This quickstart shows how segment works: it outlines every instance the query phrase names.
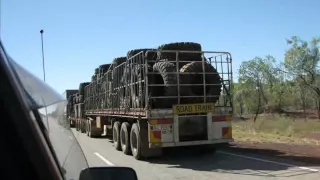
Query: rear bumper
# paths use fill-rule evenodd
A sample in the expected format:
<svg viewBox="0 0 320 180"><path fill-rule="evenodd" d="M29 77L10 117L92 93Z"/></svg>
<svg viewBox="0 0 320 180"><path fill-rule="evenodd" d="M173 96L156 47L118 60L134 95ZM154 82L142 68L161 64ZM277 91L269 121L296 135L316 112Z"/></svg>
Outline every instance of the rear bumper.
<svg viewBox="0 0 320 180"><path fill-rule="evenodd" d="M209 144L220 144L234 142L234 139L232 138L228 139L218 139L214 140L196 141L183 142L161 143L149 143L149 147L151 148L166 147L171 147L188 146L204 145Z"/></svg>

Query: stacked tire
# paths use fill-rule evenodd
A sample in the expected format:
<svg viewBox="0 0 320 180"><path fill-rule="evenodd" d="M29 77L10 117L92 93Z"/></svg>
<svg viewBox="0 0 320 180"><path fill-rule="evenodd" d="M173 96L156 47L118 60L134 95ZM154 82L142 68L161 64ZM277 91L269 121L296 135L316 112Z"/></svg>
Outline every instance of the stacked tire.
<svg viewBox="0 0 320 180"><path fill-rule="evenodd" d="M154 108L171 108L173 104L178 104L178 92L177 85L178 81L176 73L178 69L181 72L179 81L180 85L180 96L199 96L201 97L181 98L180 103L202 103L204 100L204 90L203 83L210 84L205 86L206 92L206 97L210 96L212 97L206 98L206 102L211 102L215 103L219 98L221 90L221 82L220 77L216 69L210 64L205 61L202 61L203 58L201 53L192 51L201 51L202 47L199 43L189 42L176 42L174 43L164 44L158 47L158 53L152 52L148 53L145 59L148 59L148 82L149 85L153 84L155 86L148 86L149 97L157 97L146 104ZM153 51L156 49L149 49L136 49L128 51L127 57L131 62L124 68L124 72L120 83L126 83L130 82L130 76L136 81L143 80L145 76L144 74L146 66L144 62L139 62L139 55L141 52L145 55L146 51ZM131 89L123 89L121 93L122 96L131 97L130 101L133 108L141 107L145 107L145 89L144 84L130 86ZM172 50L189 51L187 52L179 52L178 54L174 52L166 52L166 50ZM178 55L179 62L176 62Z"/></svg>
<svg viewBox="0 0 320 180"><path fill-rule="evenodd" d="M152 86L151 92L153 97L159 97L151 101L153 108L170 108L172 105L177 103L177 98L176 98L178 94L177 87L177 77L175 73L176 72L176 68L174 64L168 61L164 60L161 60L153 65L153 72L155 72L153 79L153 82L148 81L150 82L147 84L152 84L159 85L161 86Z"/></svg>
<svg viewBox="0 0 320 180"><path fill-rule="evenodd" d="M201 61L202 59L202 55L199 53L192 53L193 50L194 51L201 51L202 49L201 45L199 43L189 42L176 42L174 43L164 44L159 46L158 49L157 57L158 60L166 59L170 62L175 63L175 62L177 58L177 53L175 52L165 52L165 50L174 50L187 51L191 51L191 52L182 52L178 53L179 63L179 69L183 66L189 62L179 62L182 61Z"/></svg>
<svg viewBox="0 0 320 180"><path fill-rule="evenodd" d="M99 66L99 72L101 78L109 69L111 65L112 64L103 64Z"/></svg>
<svg viewBox="0 0 320 180"><path fill-rule="evenodd" d="M124 107L135 108L151 106L151 108L172 108L173 105L178 103L178 93L182 96L203 96L206 88L206 97L213 96L206 99L206 102L211 102L215 103L218 99L221 91L221 82L220 77L215 68L204 60L201 53L192 53L192 51L201 51L201 45L197 43L187 42L177 42L159 46L158 53L150 52L145 57L146 51L151 51L156 49L136 49L128 51L127 57L123 57L115 58L113 62L112 80L113 88L112 96L115 97L112 104L114 108ZM161 148L149 149L148 138L148 125L146 121L131 121L126 118L119 118L111 117L112 127L112 133L114 146L118 150L122 150L124 154L132 154L136 159L140 159L144 157L151 157L157 154L161 154ZM191 98L182 98L180 103L202 103L204 99L200 97L197 98L193 97ZM148 95L145 91L145 84L143 83L127 86L123 86L130 83L131 81L136 82L142 82L147 76L143 73L148 72ZM183 50L189 52L181 52L178 54L170 52L165 52L165 50ZM145 97L159 97L149 102L145 103ZM180 60L185 60L186 62L175 63L177 55ZM207 87L199 86L190 86L202 84L205 82ZM177 79L177 71L180 71L180 79ZM181 84L179 93L177 86L178 82ZM90 122L87 123L88 130L91 126ZM116 91L116 88L121 86L120 91ZM144 59L148 59L148 63L145 63ZM126 104L129 99L130 103ZM110 81L105 79L102 81Z"/></svg>
<svg viewBox="0 0 320 180"><path fill-rule="evenodd" d="M206 96L211 96L210 98L206 98L206 102L210 102L215 103L219 98L221 90L221 82L220 77L216 69L210 64L205 61L202 61L202 53L193 53L192 51L201 51L202 49L200 43L186 42L177 42L159 46L157 55L158 61L153 67L153 71L158 73L154 77L154 83L158 85L163 84L163 87L157 87L152 89L152 96L164 97L153 101L154 108L171 108L173 104L177 104L177 98L164 98L166 96L178 96L177 83L177 76L176 74L178 68L180 72L179 80L180 86L180 96L204 96L204 89L203 84L205 81ZM204 101L204 97L194 97L190 98L181 98L180 103L201 103ZM174 50L189 51L191 52L183 52L179 53L167 52L164 50ZM178 55L179 63L176 62Z"/></svg>
<svg viewBox="0 0 320 180"><path fill-rule="evenodd" d="M113 89L127 84L132 80L140 82L145 79L145 69L148 69L148 81L149 87L147 96L152 97L158 97L145 104L145 87L144 83L132 85L128 88L122 88L117 92L113 92L117 98L112 100L113 107L132 108L136 108L150 106L153 108L171 108L173 104L178 104L178 93L182 96L194 96L181 98L180 103L200 103L204 102L204 94L206 94L206 102L215 103L219 98L222 88L220 75L214 67L209 62L208 64L203 56L199 51L203 51L200 43L188 42L173 42L175 43L163 44L158 47L158 52L151 52L157 49L146 48L127 51L127 57L119 57L114 59L112 63L114 67L112 73ZM100 76L107 71L111 64L105 64L96 69L95 78ZM178 54L174 52L165 52L169 50L189 51L187 52L179 52ZM177 88L178 80L180 85L180 93ZM177 69L180 73L179 80L177 78ZM129 63L119 66L128 60ZM146 66L145 62L146 58L148 62ZM177 55L180 62L177 62ZM147 56L144 55L149 51ZM202 83L206 84L205 88Z"/></svg>
<svg viewBox="0 0 320 180"><path fill-rule="evenodd" d="M137 49L131 50L127 52L127 58L129 59L133 57L134 56L138 55L139 56L141 52L141 57L144 56L145 56L145 59L143 60L148 60L148 62L147 64L152 67L157 59L157 55L156 50L158 49L149 48L146 48L142 49ZM137 58L139 59L132 63L136 64L145 64L145 62L140 58Z"/></svg>
<svg viewBox="0 0 320 180"><path fill-rule="evenodd" d="M85 132L86 126L85 126L86 124L84 123L82 119L85 118L85 107L84 109L85 103L84 105L85 95L84 90L85 86L89 85L91 83L89 82L83 82L79 84L78 95L78 101L80 108L81 109L77 109L81 111L79 112L78 112L80 117L78 117L78 128L82 133Z"/></svg>
<svg viewBox="0 0 320 180"><path fill-rule="evenodd" d="M92 82L97 80L99 77L99 68L96 68L93 75L91 80Z"/></svg>
<svg viewBox="0 0 320 180"><path fill-rule="evenodd" d="M85 99L85 95L84 90L85 86L89 85L91 83L89 82L83 82L79 84L79 92L78 90L79 94L79 103L83 103L84 99Z"/></svg>
<svg viewBox="0 0 320 180"><path fill-rule="evenodd" d="M91 80L93 83L96 79L96 76L94 75L91 76Z"/></svg>
<svg viewBox="0 0 320 180"><path fill-rule="evenodd" d="M124 73L121 81L123 85L124 84L130 84L131 80L132 80L140 83L131 84L128 89L124 89L123 95L130 98L125 106L130 108L137 108L144 107L145 105L144 93L145 89L143 88L145 83L141 81L144 80L145 76L144 71L145 73L146 62L144 61L148 60L147 65L148 63L147 68L150 73L152 70L152 66L155 62L157 60L157 56L156 49L148 48L144 48L142 49L134 49L127 52L127 56L128 62L125 67Z"/></svg>
<svg viewBox="0 0 320 180"><path fill-rule="evenodd" d="M113 88L117 88L121 86L123 84L122 81L123 76L125 68L124 67L126 66L119 66L127 61L127 57L118 57L114 59L112 63L113 65L112 78L113 84ZM112 102L113 106L113 108L118 108L123 105L125 94L125 89L122 88L118 91L116 92L112 92L118 94L118 95L113 96Z"/></svg>
<svg viewBox="0 0 320 180"><path fill-rule="evenodd" d="M180 86L180 95L185 96L195 96L188 98L182 98L180 103L200 103L204 101L204 97L200 97L205 95L206 99L206 102L211 103L216 103L219 99L220 94L222 89L221 79L219 74L215 68L210 64L206 62L202 63L201 61L199 62L192 62L185 65L180 69L180 80L181 84L186 86ZM205 81L206 86L203 85Z"/></svg>

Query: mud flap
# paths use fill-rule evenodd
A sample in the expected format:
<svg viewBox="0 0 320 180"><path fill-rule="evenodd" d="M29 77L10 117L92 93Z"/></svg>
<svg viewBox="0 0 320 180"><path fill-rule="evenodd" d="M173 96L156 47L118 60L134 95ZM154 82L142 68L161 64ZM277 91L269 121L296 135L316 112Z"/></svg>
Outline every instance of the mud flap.
<svg viewBox="0 0 320 180"><path fill-rule="evenodd" d="M157 157L162 155L162 148L149 148L148 135L148 125L146 120L142 120L138 121L140 133L141 151L141 155L146 158L149 157Z"/></svg>
<svg viewBox="0 0 320 180"><path fill-rule="evenodd" d="M94 125L96 124L95 120L92 119L92 118L89 118L88 122L87 120L87 126L89 126L88 130L90 131L91 137L97 137L101 136L102 132L103 134L103 130L102 128L98 128L95 126Z"/></svg>

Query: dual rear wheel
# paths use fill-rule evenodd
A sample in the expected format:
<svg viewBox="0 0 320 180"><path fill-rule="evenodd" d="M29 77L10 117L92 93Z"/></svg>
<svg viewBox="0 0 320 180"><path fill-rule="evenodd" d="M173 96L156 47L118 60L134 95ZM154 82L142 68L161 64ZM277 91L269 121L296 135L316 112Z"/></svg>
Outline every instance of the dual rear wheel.
<svg viewBox="0 0 320 180"><path fill-rule="evenodd" d="M156 157L161 156L162 152L162 148L149 148L148 145L147 131L147 127L144 126L140 124L143 127L139 127L138 123L134 123L131 125L130 123L126 122L115 121L113 125L113 143L116 149L123 152L123 153L127 155L132 154L135 159L140 160L143 158L148 157ZM203 146L192 147L194 148L193 152L197 154L197 152L200 154L205 154L215 152L215 148L211 145L201 145Z"/></svg>
<svg viewBox="0 0 320 180"><path fill-rule="evenodd" d="M141 146L140 139L141 141L140 135L140 131L137 123L135 123L131 126L129 122L123 122L121 125L119 121L116 121L113 126L113 141L114 145L117 150L122 150L124 154L128 155L132 153L135 159L141 159Z"/></svg>
<svg viewBox="0 0 320 180"><path fill-rule="evenodd" d="M92 138L96 138L101 136L103 132L103 129L99 128L94 128L94 125L93 125L91 120L85 120L87 121L83 122L84 124L84 128L83 132L86 133L87 136Z"/></svg>
<svg viewBox="0 0 320 180"><path fill-rule="evenodd" d="M80 131L80 124L78 120L74 121L76 122L75 125L76 131Z"/></svg>

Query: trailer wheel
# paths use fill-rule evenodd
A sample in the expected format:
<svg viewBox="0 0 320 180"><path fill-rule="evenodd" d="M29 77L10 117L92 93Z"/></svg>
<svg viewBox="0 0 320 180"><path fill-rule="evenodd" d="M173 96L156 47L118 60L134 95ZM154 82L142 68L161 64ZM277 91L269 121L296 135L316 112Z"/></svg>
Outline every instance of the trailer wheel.
<svg viewBox="0 0 320 180"><path fill-rule="evenodd" d="M127 155L130 154L130 149L131 151L130 144L130 128L131 128L129 123L127 122L123 122L121 126L120 133L120 138L121 146L123 153Z"/></svg>
<svg viewBox="0 0 320 180"><path fill-rule="evenodd" d="M72 120L73 119L69 119L70 124L70 128L74 128L75 126L75 125Z"/></svg>
<svg viewBox="0 0 320 180"><path fill-rule="evenodd" d="M131 150L132 154L135 159L140 160L142 158L141 149L140 135L140 131L137 123L134 123L132 126L130 134L130 142Z"/></svg>
<svg viewBox="0 0 320 180"><path fill-rule="evenodd" d="M87 120L87 126L86 124L87 133L86 133L88 137L92 137L91 128L91 121L89 120Z"/></svg>
<svg viewBox="0 0 320 180"><path fill-rule="evenodd" d="M80 128L81 133L85 133L86 131L86 123L81 120L80 119L80 123L81 127L80 125L81 129Z"/></svg>
<svg viewBox="0 0 320 180"><path fill-rule="evenodd" d="M75 126L75 130L78 131L77 121L75 119L74 123L75 121L75 125L73 126Z"/></svg>
<svg viewBox="0 0 320 180"><path fill-rule="evenodd" d="M86 120L86 134L89 138L89 120Z"/></svg>
<svg viewBox="0 0 320 180"><path fill-rule="evenodd" d="M79 122L80 121L76 120L76 131L79 131L80 130L79 126Z"/></svg>
<svg viewBox="0 0 320 180"><path fill-rule="evenodd" d="M91 138L93 138L97 136L96 134L92 133L92 129L91 125L92 127L91 122L90 120L86 121L88 122L87 125L87 136Z"/></svg>
<svg viewBox="0 0 320 180"><path fill-rule="evenodd" d="M116 121L113 126L113 143L116 149L117 150L121 150L121 144L119 140L120 140L120 122L118 121Z"/></svg>
<svg viewBox="0 0 320 180"><path fill-rule="evenodd" d="M81 132L81 121L79 120L77 120L78 124L78 131Z"/></svg>
<svg viewBox="0 0 320 180"><path fill-rule="evenodd" d="M79 120L77 120L78 124L78 131L81 132L81 121Z"/></svg>

